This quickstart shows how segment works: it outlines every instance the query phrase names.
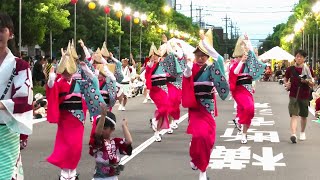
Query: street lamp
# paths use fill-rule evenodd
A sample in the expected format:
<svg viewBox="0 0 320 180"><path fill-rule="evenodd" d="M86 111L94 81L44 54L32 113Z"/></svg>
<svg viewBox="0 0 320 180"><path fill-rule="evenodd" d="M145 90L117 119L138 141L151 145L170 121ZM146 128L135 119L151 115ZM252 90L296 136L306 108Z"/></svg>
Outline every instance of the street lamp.
<svg viewBox="0 0 320 180"><path fill-rule="evenodd" d="M120 29L121 32L122 26L121 19L122 15L122 11L121 13L122 7L120 3L115 3L113 7L116 12L120 12L119 15ZM118 58L120 61L121 57L121 33L119 36L119 58Z"/></svg>
<svg viewBox="0 0 320 180"><path fill-rule="evenodd" d="M119 11L122 10L122 7L120 3L115 3L113 7L115 11Z"/></svg>
<svg viewBox="0 0 320 180"><path fill-rule="evenodd" d="M142 32L143 22L147 20L147 15L145 14L141 14L140 17L140 60L142 57Z"/></svg>
<svg viewBox="0 0 320 180"><path fill-rule="evenodd" d="M124 13L127 15L129 15L131 12L131 8L128 7L124 9Z"/></svg>
<svg viewBox="0 0 320 180"><path fill-rule="evenodd" d="M294 43L293 45L294 35L295 37L294 33L291 34L286 36L285 40L287 43L291 43L292 53L293 55L294 53Z"/></svg>
<svg viewBox="0 0 320 180"><path fill-rule="evenodd" d="M297 33L301 31L303 29L304 25L304 21L300 20L295 24L294 29L295 33Z"/></svg>
<svg viewBox="0 0 320 180"><path fill-rule="evenodd" d="M319 46L318 48L319 44L319 40L318 42L319 33L318 35L319 30L319 26L317 21L316 23L316 38L315 36L316 45L315 50L316 48L316 53L315 53L316 55L315 60L318 61L318 54L319 52L318 53ZM314 14L319 15L320 13L320 1L318 1L312 8L313 13L316 13Z"/></svg>
<svg viewBox="0 0 320 180"><path fill-rule="evenodd" d="M108 14L110 11L109 7L107 7L108 3L108 0L99 0L99 4L105 8L105 15L106 13L105 18L105 42L107 46L107 38L108 24ZM106 12L106 8L108 8L107 10Z"/></svg>
<svg viewBox="0 0 320 180"><path fill-rule="evenodd" d="M165 13L169 13L171 9L169 5L167 5L163 7L163 9Z"/></svg>
<svg viewBox="0 0 320 180"><path fill-rule="evenodd" d="M140 13L139 12L135 12L133 16L136 18L139 18L140 17Z"/></svg>
<svg viewBox="0 0 320 180"><path fill-rule="evenodd" d="M130 16L130 29L129 27L130 31L130 41L129 45L130 55L131 57L132 49L132 25L131 10L132 12L131 8L128 7L124 9L124 13L129 16ZM131 61L131 60L132 59L128 60Z"/></svg>
<svg viewBox="0 0 320 180"><path fill-rule="evenodd" d="M99 0L99 4L102 6L106 6L108 4L108 0Z"/></svg>
<svg viewBox="0 0 320 180"><path fill-rule="evenodd" d="M287 35L285 39L287 41L285 42L289 42L288 43L293 41L294 38L294 34L289 34L291 35Z"/></svg>
<svg viewBox="0 0 320 180"><path fill-rule="evenodd" d="M320 13L320 1L319 1L312 7L312 11L317 14Z"/></svg>

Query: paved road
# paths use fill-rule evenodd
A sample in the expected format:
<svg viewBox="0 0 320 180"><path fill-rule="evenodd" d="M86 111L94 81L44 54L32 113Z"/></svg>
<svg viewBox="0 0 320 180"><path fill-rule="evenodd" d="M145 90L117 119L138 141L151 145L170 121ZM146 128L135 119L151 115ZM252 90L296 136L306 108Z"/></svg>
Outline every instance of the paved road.
<svg viewBox="0 0 320 180"><path fill-rule="evenodd" d="M262 82L257 84L257 93L255 94L256 112L255 118L249 138L252 139L245 145L241 145L233 129L233 125L227 122L234 117L233 101L218 101L219 116L217 120L217 134L216 147L211 156L212 162L207 172L210 179L221 180L247 179L264 180L320 180L317 166L320 161L320 156L318 155L320 138L319 125L313 122L310 116L307 128L307 141L290 144L289 139L289 117L287 111L288 98L284 89L278 84L270 82ZM198 172L192 171L189 165L188 149L190 137L184 133L188 124L186 116L182 117L179 129L171 135L165 134L161 143L151 142L150 137L154 134L149 127L148 120L153 116L154 104L142 104L142 97L138 97L129 100L126 113L115 111L118 119L128 117L129 125L134 141L134 148L139 147L135 152L140 152L126 163L125 171L121 174L120 180L197 180ZM46 162L45 158L52 152L56 129L56 126L45 122L41 122L34 125L34 134L30 137L27 149L23 151L22 155L26 180L53 180L58 179L59 169ZM81 180L88 180L92 177L94 165L94 159L88 155L88 140L91 126L88 122L85 127L85 136L83 153L78 170ZM115 136L123 136L118 124ZM184 109L180 115L187 114Z"/></svg>

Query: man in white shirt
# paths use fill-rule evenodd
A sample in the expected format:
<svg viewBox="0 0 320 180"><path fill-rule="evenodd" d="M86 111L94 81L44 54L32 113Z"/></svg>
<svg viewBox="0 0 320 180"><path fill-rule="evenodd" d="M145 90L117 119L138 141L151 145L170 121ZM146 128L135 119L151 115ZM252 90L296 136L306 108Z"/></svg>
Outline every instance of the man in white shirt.
<svg viewBox="0 0 320 180"><path fill-rule="evenodd" d="M131 97L132 95L132 90L131 92L132 86L131 88L132 83L132 79L135 77L136 73L135 62L131 53L130 57L132 62L132 66L129 66L129 61L127 58L123 59L122 60L122 71L124 78L120 84L118 84L119 89L118 96L120 105L119 106L118 110L125 111L125 107L127 102L128 97Z"/></svg>

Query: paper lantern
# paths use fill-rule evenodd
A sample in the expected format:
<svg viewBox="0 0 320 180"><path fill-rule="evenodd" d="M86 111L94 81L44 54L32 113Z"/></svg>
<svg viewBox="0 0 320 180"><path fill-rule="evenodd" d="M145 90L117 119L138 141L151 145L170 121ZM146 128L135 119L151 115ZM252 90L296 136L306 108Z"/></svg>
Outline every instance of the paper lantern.
<svg viewBox="0 0 320 180"><path fill-rule="evenodd" d="M90 2L88 5L88 7L91 11L92 10L96 8L96 4L94 2Z"/></svg>
<svg viewBox="0 0 320 180"><path fill-rule="evenodd" d="M77 0L71 0L70 2L74 5L79 1Z"/></svg>
<svg viewBox="0 0 320 180"><path fill-rule="evenodd" d="M137 24L140 22L139 18L134 18L134 23Z"/></svg>
<svg viewBox="0 0 320 180"><path fill-rule="evenodd" d="M107 6L104 8L104 12L107 14L110 14L111 9L109 8L111 7Z"/></svg>
<svg viewBox="0 0 320 180"><path fill-rule="evenodd" d="M130 20L131 22L131 16L129 15L128 14L125 18L125 20L129 22Z"/></svg>
<svg viewBox="0 0 320 180"><path fill-rule="evenodd" d="M120 18L122 17L122 12L121 11L117 11L116 14L117 17Z"/></svg>

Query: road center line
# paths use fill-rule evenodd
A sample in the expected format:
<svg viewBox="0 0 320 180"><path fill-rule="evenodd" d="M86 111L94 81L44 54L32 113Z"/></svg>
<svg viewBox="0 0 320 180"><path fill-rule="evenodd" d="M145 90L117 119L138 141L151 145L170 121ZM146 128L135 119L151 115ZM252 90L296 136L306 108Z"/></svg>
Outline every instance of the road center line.
<svg viewBox="0 0 320 180"><path fill-rule="evenodd" d="M154 142L155 142L155 137L153 136L151 137L136 148L132 151L132 155L131 156L127 156L127 155L121 158L120 164L124 165L125 164L135 157L137 155L140 153ZM187 120L188 114L184 114L186 115L181 116L177 122L177 124L179 124L185 120L186 118ZM161 136L162 135L166 134L168 130L165 129L161 131L160 132Z"/></svg>

